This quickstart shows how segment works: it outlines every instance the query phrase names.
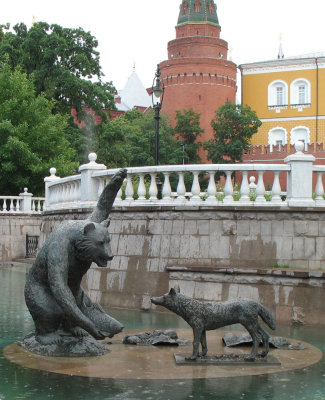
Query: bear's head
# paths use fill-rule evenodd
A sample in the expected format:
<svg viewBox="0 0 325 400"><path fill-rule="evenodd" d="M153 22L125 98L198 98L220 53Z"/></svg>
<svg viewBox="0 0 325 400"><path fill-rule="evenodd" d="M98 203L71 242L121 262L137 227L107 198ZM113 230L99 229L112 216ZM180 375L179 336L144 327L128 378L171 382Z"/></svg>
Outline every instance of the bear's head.
<svg viewBox="0 0 325 400"><path fill-rule="evenodd" d="M107 267L107 262L113 259L113 256L110 245L110 238L109 234L107 230L107 223L101 224L90 222L85 225L82 237L76 243L77 257L92 262L96 263L100 267Z"/></svg>

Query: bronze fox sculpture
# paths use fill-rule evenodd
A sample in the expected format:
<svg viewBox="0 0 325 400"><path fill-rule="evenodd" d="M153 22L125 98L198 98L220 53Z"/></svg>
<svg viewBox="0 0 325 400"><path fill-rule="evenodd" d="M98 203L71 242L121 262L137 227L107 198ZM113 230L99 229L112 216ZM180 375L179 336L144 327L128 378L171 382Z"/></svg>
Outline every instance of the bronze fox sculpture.
<svg viewBox="0 0 325 400"><path fill-rule="evenodd" d="M229 325L239 323L245 327L251 336L253 341L253 345L251 353L244 359L253 361L257 357L260 338L262 338L263 350L260 355L263 357L267 356L269 349L269 335L260 325L258 321L259 316L273 331L276 327L275 322L270 312L264 307L256 301L245 299L239 299L234 301L218 302L210 302L204 303L180 294L179 287L171 288L169 292L160 297L153 297L151 300L153 304L162 306L172 311L180 316L192 327L194 339L193 344L193 354L186 359L193 360L200 356L205 357L208 351L206 337L206 330L214 330ZM199 346L200 342L202 347L202 353L199 355Z"/></svg>

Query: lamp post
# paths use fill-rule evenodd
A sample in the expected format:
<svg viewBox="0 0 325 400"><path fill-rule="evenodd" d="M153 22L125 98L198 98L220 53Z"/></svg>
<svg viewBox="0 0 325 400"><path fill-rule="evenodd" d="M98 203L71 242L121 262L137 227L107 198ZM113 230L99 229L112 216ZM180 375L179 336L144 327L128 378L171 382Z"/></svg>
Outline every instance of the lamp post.
<svg viewBox="0 0 325 400"><path fill-rule="evenodd" d="M153 108L155 112L155 165L159 165L159 131L160 111L162 107L164 89L164 85L160 78L161 74L160 69L158 63L157 68L153 82L152 89L152 100Z"/></svg>

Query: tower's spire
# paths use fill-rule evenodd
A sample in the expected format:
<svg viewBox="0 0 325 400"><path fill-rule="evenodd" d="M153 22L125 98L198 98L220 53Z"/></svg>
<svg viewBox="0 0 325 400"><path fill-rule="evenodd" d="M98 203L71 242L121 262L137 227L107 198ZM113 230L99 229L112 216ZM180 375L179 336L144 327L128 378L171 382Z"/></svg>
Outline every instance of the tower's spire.
<svg viewBox="0 0 325 400"><path fill-rule="evenodd" d="M283 49L282 44L282 35L281 33L279 38L280 40L278 55L278 59L283 59L284 57Z"/></svg>
<svg viewBox="0 0 325 400"><path fill-rule="evenodd" d="M208 23L219 26L219 23L217 13L217 6L213 0L182 0L180 7L180 11L177 25L190 24Z"/></svg>

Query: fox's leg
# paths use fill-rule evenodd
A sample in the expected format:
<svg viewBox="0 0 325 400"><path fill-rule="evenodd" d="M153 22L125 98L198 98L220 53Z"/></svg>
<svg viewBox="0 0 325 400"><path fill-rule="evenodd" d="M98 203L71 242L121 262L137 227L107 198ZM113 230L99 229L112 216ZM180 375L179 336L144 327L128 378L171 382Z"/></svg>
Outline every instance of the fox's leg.
<svg viewBox="0 0 325 400"><path fill-rule="evenodd" d="M263 347L263 351L261 352L261 356L264 357L266 357L269 351L269 334L258 324L257 323L258 328L258 332L262 337Z"/></svg>
<svg viewBox="0 0 325 400"><path fill-rule="evenodd" d="M250 361L254 361L258 353L258 348L260 340L259 336L257 332L258 332L257 326L249 324L245 324L245 327L248 331L252 338L253 342L252 350L250 354L251 355L246 356L245 359Z"/></svg>
<svg viewBox="0 0 325 400"><path fill-rule="evenodd" d="M202 353L199 355L203 357L206 356L208 350L207 345L206 335L206 331L204 330L201 335L201 339Z"/></svg>
<svg viewBox="0 0 325 400"><path fill-rule="evenodd" d="M188 360L196 360L199 355L199 347L202 333L202 329L200 328L195 327L194 329L193 327L193 334L194 338L193 343L193 352L192 356L188 357L185 358Z"/></svg>

